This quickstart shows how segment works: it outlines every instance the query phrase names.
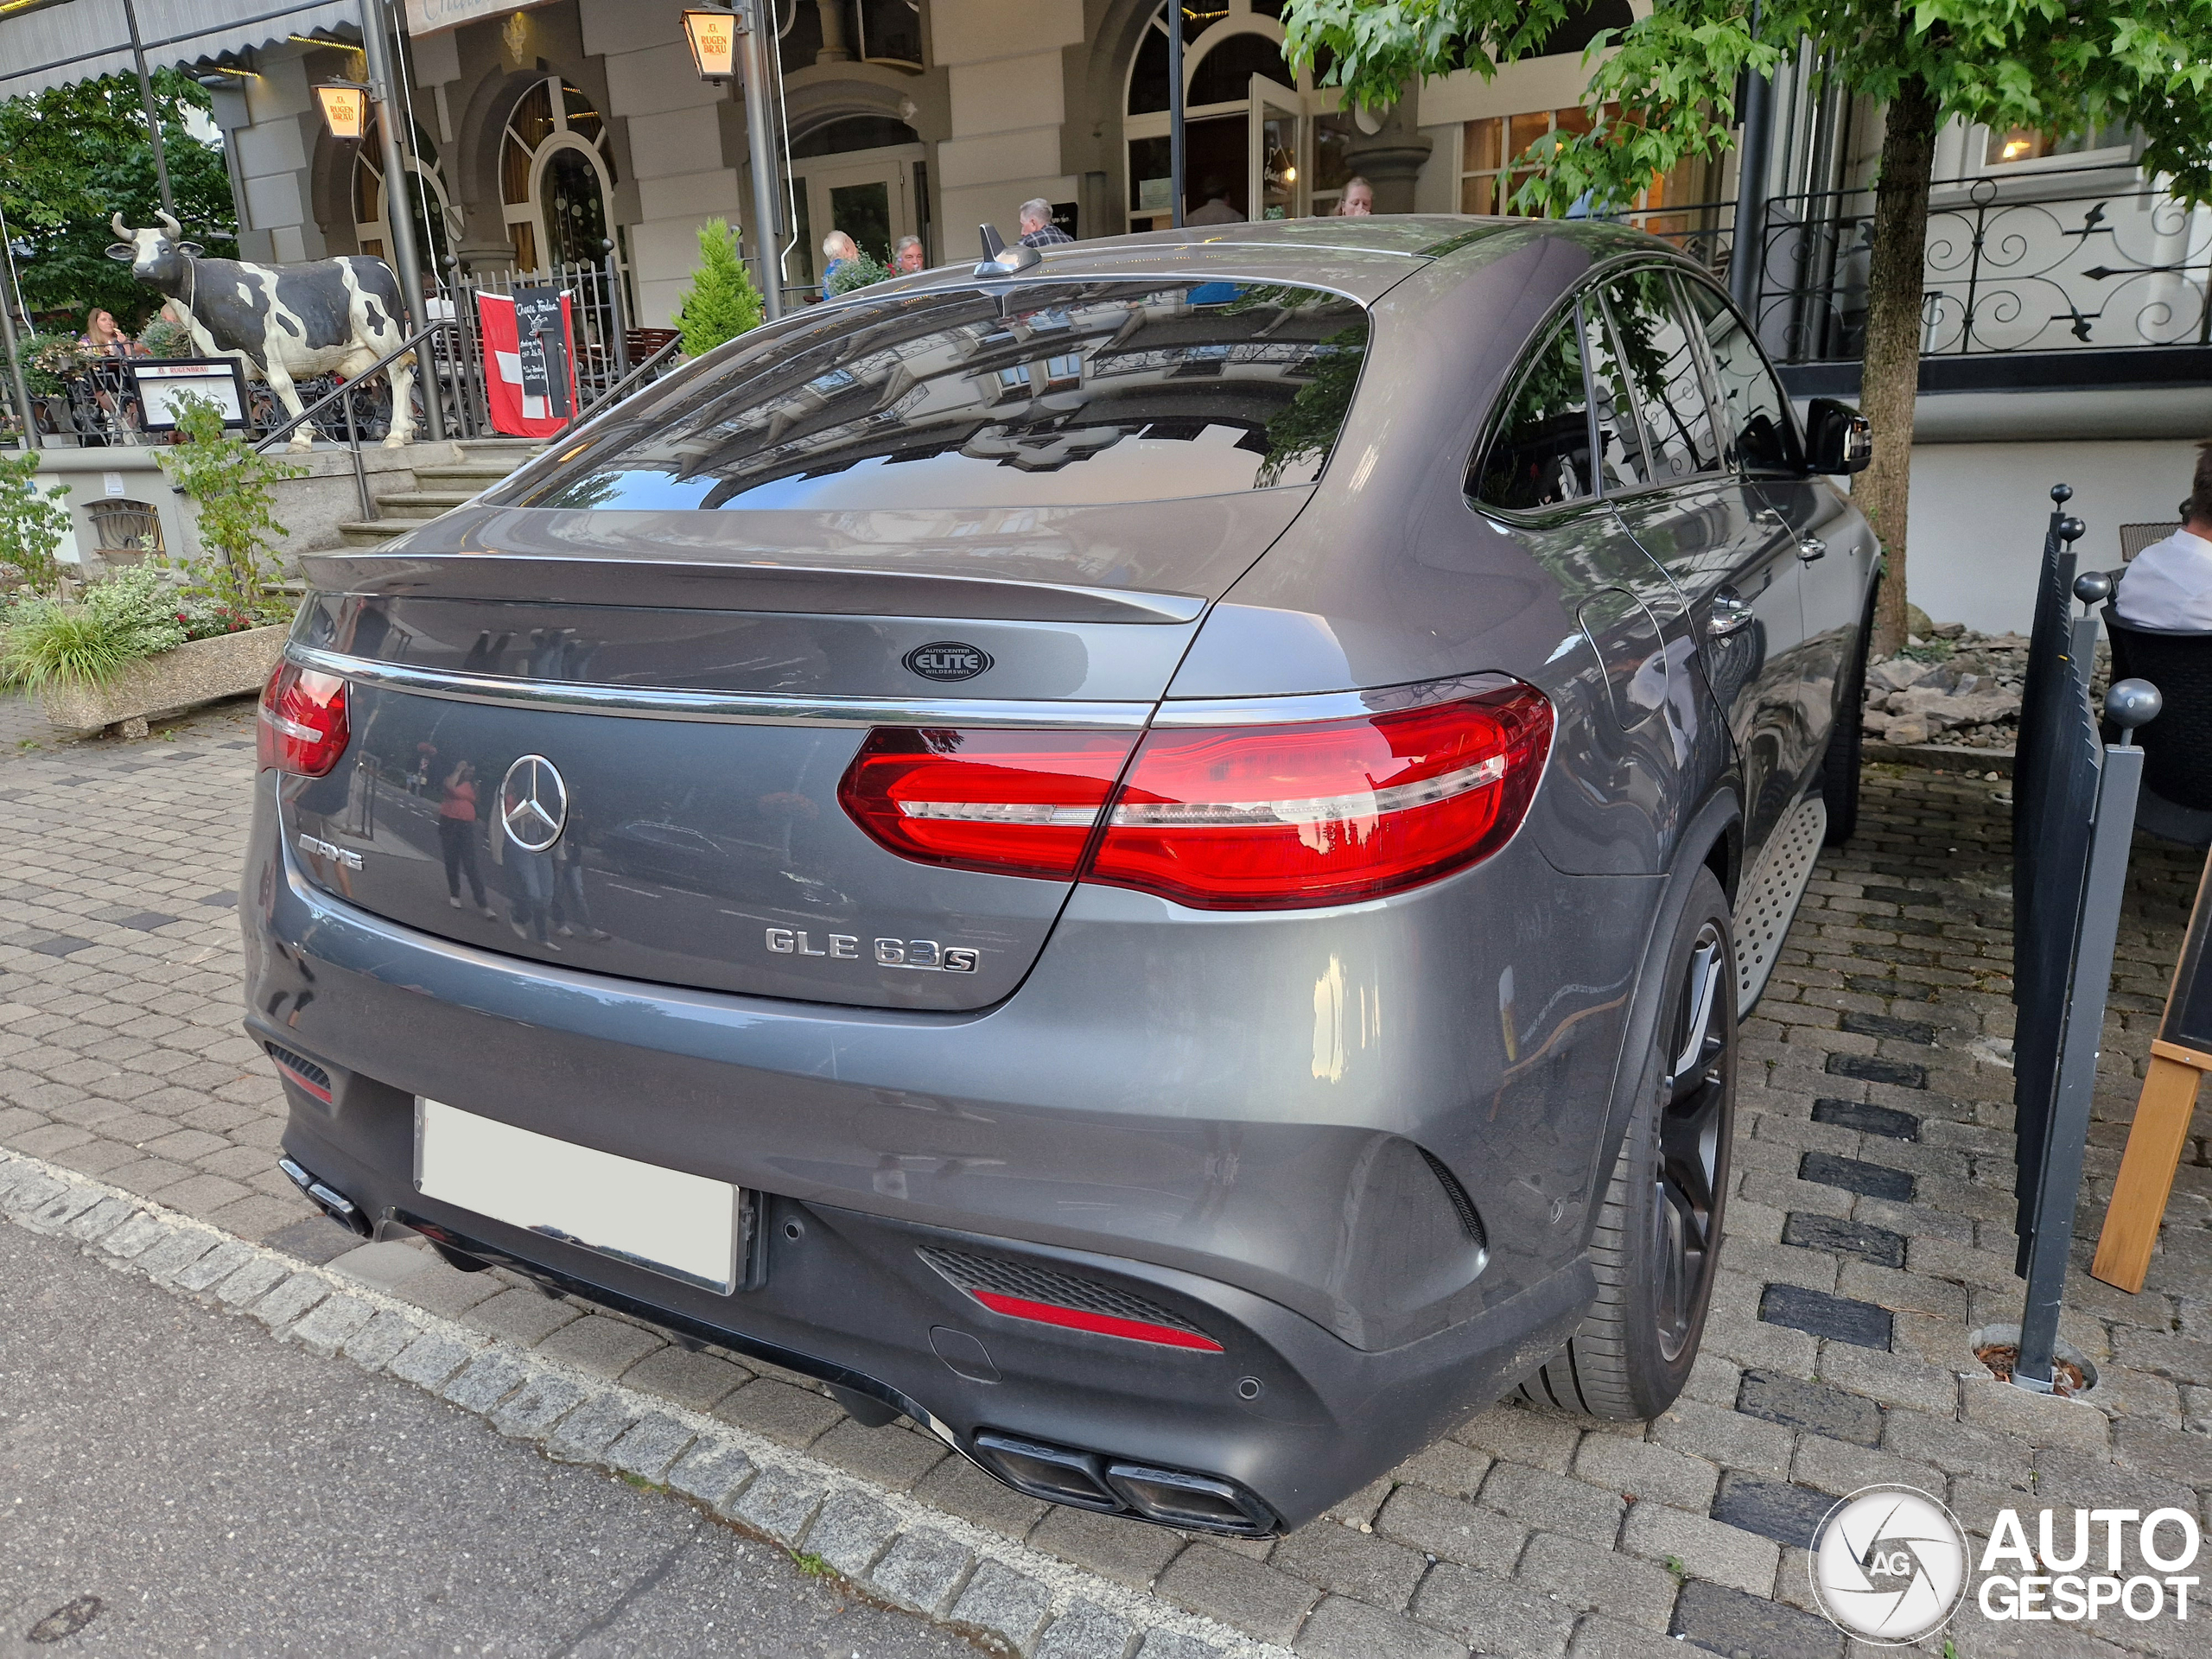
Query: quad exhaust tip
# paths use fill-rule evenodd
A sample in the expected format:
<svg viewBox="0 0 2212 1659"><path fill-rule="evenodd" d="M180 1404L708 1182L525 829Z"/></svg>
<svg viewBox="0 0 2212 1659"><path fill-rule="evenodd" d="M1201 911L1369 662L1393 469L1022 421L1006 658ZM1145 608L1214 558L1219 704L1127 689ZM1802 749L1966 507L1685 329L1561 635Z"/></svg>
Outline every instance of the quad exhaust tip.
<svg viewBox="0 0 2212 1659"><path fill-rule="evenodd" d="M288 1155L279 1159L277 1167L305 1196L332 1219L363 1238L372 1236L372 1230L365 1212L346 1197L309 1173Z"/></svg>
<svg viewBox="0 0 2212 1659"><path fill-rule="evenodd" d="M998 1477L1025 1494L1055 1503L1101 1512L1124 1514L1171 1527L1241 1537L1272 1537L1280 1529L1280 1521L1263 1501L1236 1482L1219 1477L1171 1469L1015 1437L986 1429L975 1434L975 1452Z"/></svg>

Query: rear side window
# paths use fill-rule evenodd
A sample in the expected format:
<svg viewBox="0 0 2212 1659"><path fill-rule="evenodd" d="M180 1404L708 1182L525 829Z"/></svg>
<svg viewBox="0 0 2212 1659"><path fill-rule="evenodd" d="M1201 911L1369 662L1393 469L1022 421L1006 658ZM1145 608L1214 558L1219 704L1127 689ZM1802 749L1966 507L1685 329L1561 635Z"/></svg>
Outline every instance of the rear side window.
<svg viewBox="0 0 2212 1659"><path fill-rule="evenodd" d="M1630 389L1626 364L1613 331L1607 325L1604 309L1592 296L1583 301L1584 337L1593 406L1597 464L1601 486L1608 495L1630 492L1662 480L1655 475L1655 461Z"/></svg>
<svg viewBox="0 0 2212 1659"><path fill-rule="evenodd" d="M1510 510L1539 510L1587 498L1594 493L1588 401L1575 311L1570 308L1525 365L1508 399L1504 415L1475 465L1468 482L1468 493L1483 505Z"/></svg>
<svg viewBox="0 0 2212 1659"><path fill-rule="evenodd" d="M1369 341L1367 315L1355 301L1305 287L1223 282L1166 284L1152 282L1023 286L1007 295L967 288L824 308L818 320L647 407L641 417L512 505L555 508L842 510L1096 505L1204 496L1311 482L1319 477L1346 417Z"/></svg>
<svg viewBox="0 0 2212 1659"><path fill-rule="evenodd" d="M1703 327L1721 408L1720 428L1730 461L1741 470L1754 474L1796 473L1802 471L1801 453L1786 397L1747 328L1731 304L1700 283L1688 283L1693 315Z"/></svg>
<svg viewBox="0 0 2212 1659"><path fill-rule="evenodd" d="M1721 461L1702 376L1673 280L1663 269L1646 268L1612 277L1605 284L1605 302L1615 328L1627 373L1651 449L1649 483L1668 483L1719 469Z"/></svg>

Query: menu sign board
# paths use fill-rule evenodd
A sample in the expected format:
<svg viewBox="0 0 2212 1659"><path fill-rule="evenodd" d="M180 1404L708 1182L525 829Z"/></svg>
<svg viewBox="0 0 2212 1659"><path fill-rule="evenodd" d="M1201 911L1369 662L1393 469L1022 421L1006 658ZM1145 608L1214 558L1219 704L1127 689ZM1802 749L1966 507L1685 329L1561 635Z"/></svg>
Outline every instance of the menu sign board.
<svg viewBox="0 0 2212 1659"><path fill-rule="evenodd" d="M512 292L524 395L549 399L553 411L564 418L572 412L569 398L569 344L563 302L564 289L550 286L517 287Z"/></svg>

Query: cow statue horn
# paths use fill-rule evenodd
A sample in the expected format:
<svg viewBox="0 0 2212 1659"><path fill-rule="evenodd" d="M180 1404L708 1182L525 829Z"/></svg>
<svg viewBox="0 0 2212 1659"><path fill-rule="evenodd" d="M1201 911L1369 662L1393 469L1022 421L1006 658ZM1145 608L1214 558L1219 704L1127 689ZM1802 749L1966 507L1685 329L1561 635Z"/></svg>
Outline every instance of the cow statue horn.
<svg viewBox="0 0 2212 1659"><path fill-rule="evenodd" d="M132 239L132 232L124 225L118 210L111 213L111 227L118 240L126 242Z"/></svg>
<svg viewBox="0 0 2212 1659"><path fill-rule="evenodd" d="M156 215L162 224L172 240L181 239L181 226L179 221L165 210L159 210Z"/></svg>

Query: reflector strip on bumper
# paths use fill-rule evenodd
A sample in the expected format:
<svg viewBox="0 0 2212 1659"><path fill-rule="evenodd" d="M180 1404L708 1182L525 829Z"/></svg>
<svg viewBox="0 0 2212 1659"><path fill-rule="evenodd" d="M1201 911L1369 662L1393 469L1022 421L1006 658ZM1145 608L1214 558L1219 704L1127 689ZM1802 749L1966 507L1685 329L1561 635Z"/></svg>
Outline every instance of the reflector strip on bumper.
<svg viewBox="0 0 2212 1659"><path fill-rule="evenodd" d="M1038 1323L1174 1347L1211 1352L1224 1352L1223 1345L1201 1334L1164 1325L1027 1300L994 1291L970 1287L967 1293L988 1308L1007 1316Z"/></svg>

